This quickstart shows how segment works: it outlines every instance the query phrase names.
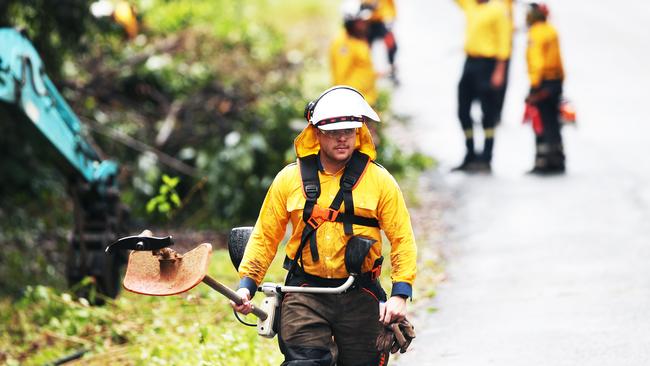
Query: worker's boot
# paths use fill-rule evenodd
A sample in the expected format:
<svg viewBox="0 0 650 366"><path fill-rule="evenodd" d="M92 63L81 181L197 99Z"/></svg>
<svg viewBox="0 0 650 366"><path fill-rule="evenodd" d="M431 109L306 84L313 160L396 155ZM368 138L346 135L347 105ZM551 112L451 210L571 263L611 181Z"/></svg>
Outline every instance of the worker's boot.
<svg viewBox="0 0 650 366"><path fill-rule="evenodd" d="M492 154L494 143L494 139L491 137L485 139L483 153L479 156L477 160L474 164L474 171L482 173L491 173L491 166Z"/></svg>
<svg viewBox="0 0 650 366"><path fill-rule="evenodd" d="M464 131L465 135L466 154L462 162L459 166L452 168L452 171L463 171L467 172L472 170L473 166L477 159L475 152L474 146L473 133L471 129L469 129Z"/></svg>
<svg viewBox="0 0 650 366"><path fill-rule="evenodd" d="M548 174L561 174L565 172L565 157L562 144L556 144L552 145L548 160Z"/></svg>
<svg viewBox="0 0 650 366"><path fill-rule="evenodd" d="M553 145L542 143L538 143L536 146L535 164L533 169L528 173L533 174L543 175L562 174L565 170L565 159L562 147L562 145Z"/></svg>
<svg viewBox="0 0 650 366"><path fill-rule="evenodd" d="M549 148L547 144L537 142L536 146L535 159L533 169L528 172L530 174L544 174L548 168L548 162Z"/></svg>
<svg viewBox="0 0 650 366"><path fill-rule="evenodd" d="M458 166L452 168L452 171L466 171L464 172L474 171L476 164L478 160L477 157L474 152L468 152L465 156L462 163Z"/></svg>

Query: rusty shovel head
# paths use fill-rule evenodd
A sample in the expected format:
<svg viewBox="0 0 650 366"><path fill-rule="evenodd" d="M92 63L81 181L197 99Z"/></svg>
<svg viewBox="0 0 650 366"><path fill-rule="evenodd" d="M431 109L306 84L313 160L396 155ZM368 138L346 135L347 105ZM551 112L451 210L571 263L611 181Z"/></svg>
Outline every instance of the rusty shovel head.
<svg viewBox="0 0 650 366"><path fill-rule="evenodd" d="M166 296L178 294L190 290L202 281L207 272L212 248L211 244L203 243L181 256L169 248L163 248L164 256L156 251L132 251L129 258L123 284L125 289L135 293L153 296Z"/></svg>

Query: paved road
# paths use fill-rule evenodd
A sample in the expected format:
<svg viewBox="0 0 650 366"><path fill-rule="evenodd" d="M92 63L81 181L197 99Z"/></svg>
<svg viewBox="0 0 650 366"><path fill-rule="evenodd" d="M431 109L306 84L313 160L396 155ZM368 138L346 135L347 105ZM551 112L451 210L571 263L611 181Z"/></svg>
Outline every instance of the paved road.
<svg viewBox="0 0 650 366"><path fill-rule="evenodd" d="M464 18L453 1L403 0L399 4L398 32L402 86L395 92L394 107L398 112L413 116L411 128L400 133L403 143L415 146L441 159L437 185L452 192L456 204L443 217L450 229L443 248L447 256L449 277L432 303L439 311L418 318L419 334L412 351L397 359L399 365L650 365L650 116L649 90L650 80L650 4L645 0L598 2L589 0L549 1L553 22L558 27L568 76L564 93L577 104L580 127L564 130L568 167L567 176L548 178L529 177L523 173L532 167L533 137L529 127L520 124L527 84L524 59L525 31L517 33L504 121L497 132L493 175L471 176L448 172L450 167L459 163L464 153L461 133L455 115L457 82L461 72ZM517 23L523 28L523 7L517 13Z"/></svg>

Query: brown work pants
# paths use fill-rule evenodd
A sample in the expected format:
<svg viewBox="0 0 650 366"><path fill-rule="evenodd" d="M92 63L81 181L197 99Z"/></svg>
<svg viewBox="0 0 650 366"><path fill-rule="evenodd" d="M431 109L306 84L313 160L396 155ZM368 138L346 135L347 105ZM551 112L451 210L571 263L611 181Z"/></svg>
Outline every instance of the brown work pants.
<svg viewBox="0 0 650 366"><path fill-rule="evenodd" d="M382 355L375 349L375 343L381 328L379 317L379 304L375 295L366 289L354 289L342 294L324 294L290 293L285 295L282 303L279 338L281 350L285 356L285 362L281 365L312 365L327 366L335 364L339 366L366 365L385 365L388 359L387 355Z"/></svg>

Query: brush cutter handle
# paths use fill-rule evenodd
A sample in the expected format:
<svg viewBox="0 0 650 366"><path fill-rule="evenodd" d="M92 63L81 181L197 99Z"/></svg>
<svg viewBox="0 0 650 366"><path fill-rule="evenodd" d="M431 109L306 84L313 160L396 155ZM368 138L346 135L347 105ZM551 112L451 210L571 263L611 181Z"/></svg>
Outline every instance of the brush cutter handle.
<svg viewBox="0 0 650 366"><path fill-rule="evenodd" d="M244 302L241 296L231 289L215 280L208 275L203 278L203 282L215 290L234 302L238 305L240 305ZM269 315L261 309L254 306L252 308L252 313L260 319L265 321Z"/></svg>
<svg viewBox="0 0 650 366"><path fill-rule="evenodd" d="M264 283L262 286L262 290L265 294L270 293L305 293L328 294L339 294L344 292L350 288L353 284L355 280L355 276L351 275L343 284L338 287L320 287L298 286L283 286L272 283Z"/></svg>

